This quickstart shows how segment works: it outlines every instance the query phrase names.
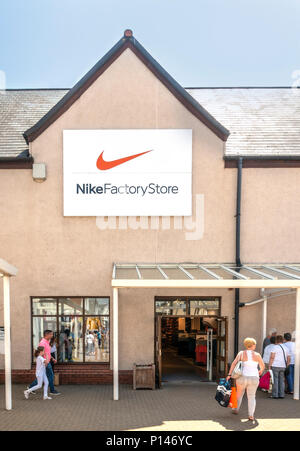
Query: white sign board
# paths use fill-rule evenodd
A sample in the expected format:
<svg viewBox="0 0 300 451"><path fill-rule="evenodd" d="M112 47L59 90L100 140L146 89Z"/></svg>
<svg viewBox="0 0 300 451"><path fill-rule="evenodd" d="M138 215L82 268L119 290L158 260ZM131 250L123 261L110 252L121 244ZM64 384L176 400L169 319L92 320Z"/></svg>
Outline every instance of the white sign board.
<svg viewBox="0 0 300 451"><path fill-rule="evenodd" d="M192 212L192 130L186 129L140 129L138 130L64 130L63 135L64 208L64 216L190 216Z"/></svg>

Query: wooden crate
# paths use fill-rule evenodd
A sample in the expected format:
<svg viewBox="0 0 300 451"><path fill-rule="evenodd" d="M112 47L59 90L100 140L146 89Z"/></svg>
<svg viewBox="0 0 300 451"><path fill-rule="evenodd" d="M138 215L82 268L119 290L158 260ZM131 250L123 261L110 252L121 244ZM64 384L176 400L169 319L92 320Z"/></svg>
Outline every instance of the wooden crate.
<svg viewBox="0 0 300 451"><path fill-rule="evenodd" d="M141 365L134 364L133 369L133 388L134 390L139 389L155 389L155 365L153 364Z"/></svg>

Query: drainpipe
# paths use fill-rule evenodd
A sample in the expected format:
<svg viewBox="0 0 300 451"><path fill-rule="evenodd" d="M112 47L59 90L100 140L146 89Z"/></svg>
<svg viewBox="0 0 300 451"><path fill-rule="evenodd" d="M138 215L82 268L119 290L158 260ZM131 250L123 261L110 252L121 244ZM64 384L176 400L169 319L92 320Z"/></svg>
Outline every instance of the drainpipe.
<svg viewBox="0 0 300 451"><path fill-rule="evenodd" d="M241 212L241 197L242 177L242 173L243 159L240 157L238 160L237 188L236 214L236 265L238 268L242 266L240 258L240 226L241 220L240 222ZM235 289L235 323L234 342L234 346L235 356L238 352L239 348L239 319L240 297L240 289Z"/></svg>

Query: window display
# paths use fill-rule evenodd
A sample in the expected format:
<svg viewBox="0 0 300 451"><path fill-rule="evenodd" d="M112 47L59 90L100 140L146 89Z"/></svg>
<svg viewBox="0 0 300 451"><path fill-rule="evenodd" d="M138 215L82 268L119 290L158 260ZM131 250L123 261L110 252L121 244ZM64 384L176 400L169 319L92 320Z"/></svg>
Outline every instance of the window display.
<svg viewBox="0 0 300 451"><path fill-rule="evenodd" d="M109 362L109 322L107 317L89 317L86 319L85 336L85 350L86 361L91 362Z"/></svg>
<svg viewBox="0 0 300 451"><path fill-rule="evenodd" d="M58 363L82 363L86 362L105 363L109 363L110 356L109 335L109 297L88 298L68 297L66 298L32 298L32 340L33 350L37 347L39 342L43 335L43 331L47 329L53 330L56 342Z"/></svg>
<svg viewBox="0 0 300 451"><path fill-rule="evenodd" d="M83 330L83 317L72 317L64 316L59 318L59 322L58 351L58 362L83 362L83 348L82 344Z"/></svg>

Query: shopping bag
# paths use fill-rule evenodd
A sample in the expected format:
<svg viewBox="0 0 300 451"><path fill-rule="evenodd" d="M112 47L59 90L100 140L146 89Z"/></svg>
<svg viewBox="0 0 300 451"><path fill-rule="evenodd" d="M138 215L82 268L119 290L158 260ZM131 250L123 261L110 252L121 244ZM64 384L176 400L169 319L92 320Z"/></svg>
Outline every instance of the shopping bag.
<svg viewBox="0 0 300 451"><path fill-rule="evenodd" d="M232 387L231 392L230 400L229 401L229 407L231 407L233 409L237 409L238 405L237 398L237 392L236 387Z"/></svg>
<svg viewBox="0 0 300 451"><path fill-rule="evenodd" d="M218 385L215 397L216 401L218 402L220 406L224 407L228 407L231 395L231 390L229 387L228 383L224 384L226 385L222 385L220 384Z"/></svg>
<svg viewBox="0 0 300 451"><path fill-rule="evenodd" d="M268 371L262 376L261 377L259 383L259 388L261 388L263 390L269 390L270 384L271 376L269 371Z"/></svg>
<svg viewBox="0 0 300 451"><path fill-rule="evenodd" d="M269 372L270 376L270 384L273 385L274 383L274 377L273 372L270 368Z"/></svg>

